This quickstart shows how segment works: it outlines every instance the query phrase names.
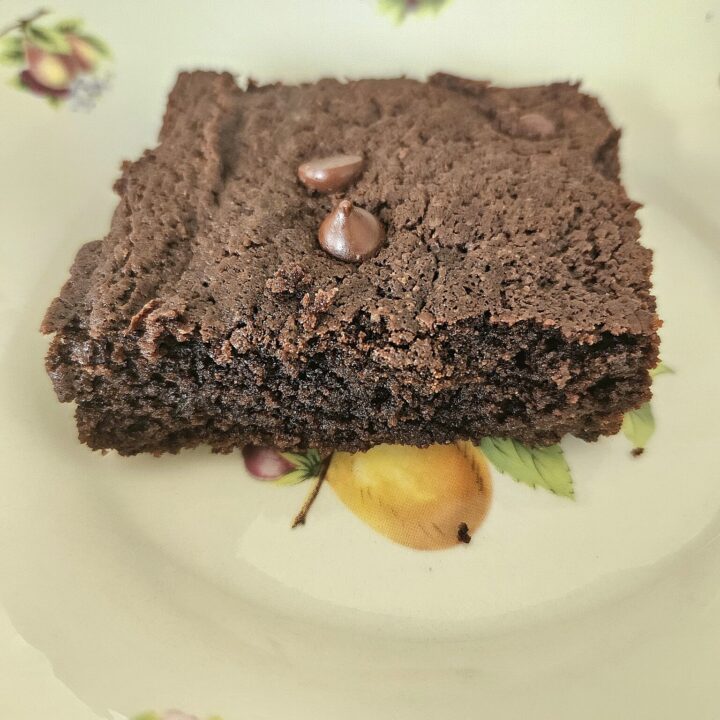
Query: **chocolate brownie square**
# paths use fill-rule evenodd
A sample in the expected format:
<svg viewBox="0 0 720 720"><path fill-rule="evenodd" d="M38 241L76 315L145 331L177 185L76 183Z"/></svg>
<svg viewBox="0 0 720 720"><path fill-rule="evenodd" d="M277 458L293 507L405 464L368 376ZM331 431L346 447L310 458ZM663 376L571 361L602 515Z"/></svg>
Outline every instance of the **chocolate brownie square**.
<svg viewBox="0 0 720 720"><path fill-rule="evenodd" d="M380 443L423 445L496 435L543 446L570 434L589 440L618 431L624 413L650 399L649 371L657 362L659 323L651 290L651 252L639 244L638 204L629 199L619 177L618 136L599 102L570 83L510 89L442 74L423 82L406 79L238 87L230 74L183 73L171 94L157 147L125 166L115 187L120 199L108 236L79 250L68 281L48 311L41 330L53 334L46 365L60 401L75 401L80 440L97 449L114 448L122 454L173 452L205 442L221 452L248 444L355 451ZM344 197L379 220L384 233L379 251L358 263L331 256L317 241L320 224ZM321 194L298 180L298 167L309 159L342 153L362 156L365 168L343 193Z"/></svg>

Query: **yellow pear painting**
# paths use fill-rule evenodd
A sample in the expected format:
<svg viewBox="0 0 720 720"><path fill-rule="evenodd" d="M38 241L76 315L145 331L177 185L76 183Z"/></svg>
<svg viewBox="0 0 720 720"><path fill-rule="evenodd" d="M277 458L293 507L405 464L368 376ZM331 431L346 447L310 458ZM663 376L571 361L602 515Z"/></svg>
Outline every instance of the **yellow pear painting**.
<svg viewBox="0 0 720 720"><path fill-rule="evenodd" d="M324 460L314 451L300 454L279 452L267 447L246 447L243 452L247 469L255 478L272 480L285 485L315 478L315 483L305 504L292 526L304 523L305 517L323 482L329 485L348 509L374 530L396 543L420 550L436 550L450 548L470 541L472 534L482 523L488 511L492 494L489 468L481 451L468 441L422 448L397 445L378 445L367 451L354 453L336 452Z"/></svg>
<svg viewBox="0 0 720 720"><path fill-rule="evenodd" d="M375 530L399 544L422 550L444 549L456 546L479 527L487 513L491 497L490 473L482 453L468 441L445 445L435 445L425 448L395 445L379 445L367 451L352 454L339 452L333 455L325 479L344 504L358 517Z"/></svg>

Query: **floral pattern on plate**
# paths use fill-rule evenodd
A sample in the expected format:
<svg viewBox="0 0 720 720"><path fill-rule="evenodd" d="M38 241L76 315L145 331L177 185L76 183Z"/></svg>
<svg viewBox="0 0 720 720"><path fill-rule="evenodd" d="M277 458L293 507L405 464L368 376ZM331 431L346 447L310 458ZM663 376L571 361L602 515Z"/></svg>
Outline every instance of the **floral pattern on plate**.
<svg viewBox="0 0 720 720"><path fill-rule="evenodd" d="M463 442L419 448L399 445L378 445L362 453L333 452L323 457L315 450L294 453L282 452L268 446L248 446L243 449L243 457L247 471L256 479L273 482L278 485L294 485L311 479L313 483L305 502L291 524L293 528L302 525L323 484L328 484L347 508L373 529L396 543L419 550L445 549L468 543L487 515L492 495L490 464L498 471L531 488L540 488L567 499L575 498L572 475L561 446L529 447L511 439L486 437L476 444ZM632 456L640 456L654 432L655 424L650 402L626 414L621 431L633 445ZM673 372L666 364L660 363L651 373L652 377Z"/></svg>
<svg viewBox="0 0 720 720"><path fill-rule="evenodd" d="M436 14L451 1L449 0L378 0L378 6L380 11L392 17L397 23L401 23L409 14Z"/></svg>
<svg viewBox="0 0 720 720"><path fill-rule="evenodd" d="M100 73L110 54L108 47L101 39L87 31L81 19L63 19L52 22L46 21L49 11L40 9L34 13L19 19L0 31L0 64L13 68L14 74L9 82L19 89L45 99L51 105L58 106L69 100L73 108L89 109L108 86L110 75Z"/></svg>

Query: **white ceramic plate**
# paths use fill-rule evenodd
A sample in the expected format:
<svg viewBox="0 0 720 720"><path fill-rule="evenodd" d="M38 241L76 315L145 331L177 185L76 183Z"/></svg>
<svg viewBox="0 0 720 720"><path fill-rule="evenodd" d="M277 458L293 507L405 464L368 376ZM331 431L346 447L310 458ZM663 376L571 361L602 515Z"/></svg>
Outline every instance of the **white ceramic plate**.
<svg viewBox="0 0 720 720"><path fill-rule="evenodd" d="M60 3L47 21L78 16L113 49L112 80L92 110L53 109L41 98L0 84L0 444L0 716L14 718L109 718L174 707L226 720L455 717L709 720L720 716L720 472L718 468L720 312L720 8L715 1L489 2L455 0L434 17L410 17L399 27L370 0L178 1L77 2ZM442 552L419 552L392 543L360 522L325 488L306 526L291 532L288 525L307 487L280 488L248 478L239 455L218 457L201 450L161 459L94 454L77 442L71 408L57 404L41 363L47 342L37 331L45 306L58 290L79 244L104 234L114 202L110 189L120 161L153 144L167 92L179 68L224 68L260 79L293 81L332 76L420 76L438 69L515 84L573 78L600 95L623 132L624 177L631 196L642 202L643 241L656 251L655 285L663 319L663 357L677 373L657 379L653 405L658 427L644 456L632 460L626 439L563 443L576 482L574 504L494 473L492 508L470 544ZM32 4L0 2L0 26L36 9ZM17 72L1 65L0 80Z"/></svg>

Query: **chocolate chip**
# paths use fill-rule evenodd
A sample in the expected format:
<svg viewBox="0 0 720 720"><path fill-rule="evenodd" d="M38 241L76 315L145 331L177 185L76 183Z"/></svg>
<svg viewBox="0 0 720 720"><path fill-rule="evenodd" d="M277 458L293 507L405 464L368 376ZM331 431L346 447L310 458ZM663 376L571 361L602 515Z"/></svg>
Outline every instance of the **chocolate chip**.
<svg viewBox="0 0 720 720"><path fill-rule="evenodd" d="M339 259L350 262L361 262L375 255L383 243L385 236L385 229L376 217L364 209L354 206L350 200L342 200L326 217L319 228L318 237L320 246L328 253Z"/></svg>
<svg viewBox="0 0 720 720"><path fill-rule="evenodd" d="M322 193L328 193L337 192L347 187L359 176L363 169L364 163L363 157L359 155L335 155L329 157L313 159L300 165L297 174L302 183L307 187Z"/></svg>
<svg viewBox="0 0 720 720"><path fill-rule="evenodd" d="M545 139L552 136L556 130L554 122L546 116L539 113L528 113L521 116L518 121L520 127L524 134L531 138Z"/></svg>

